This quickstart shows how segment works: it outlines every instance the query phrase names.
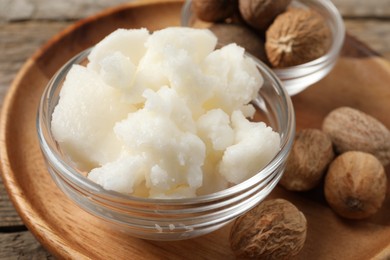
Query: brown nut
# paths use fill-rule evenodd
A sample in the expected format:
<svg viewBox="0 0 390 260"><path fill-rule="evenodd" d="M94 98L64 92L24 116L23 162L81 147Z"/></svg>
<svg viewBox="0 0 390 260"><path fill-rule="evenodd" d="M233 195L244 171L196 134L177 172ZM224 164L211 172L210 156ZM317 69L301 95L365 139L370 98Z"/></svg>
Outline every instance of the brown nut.
<svg viewBox="0 0 390 260"><path fill-rule="evenodd" d="M222 21L228 18L233 16L236 11L237 13L238 5L237 0L192 0L192 6L193 10L198 18L204 21L213 22Z"/></svg>
<svg viewBox="0 0 390 260"><path fill-rule="evenodd" d="M322 128L331 138L337 153L342 153L348 151L361 151L373 154L381 161L383 165L387 165L390 161L390 131L379 121L373 117L361 111L348 107L340 107L330 112L325 118L323 122Z"/></svg>
<svg viewBox="0 0 390 260"><path fill-rule="evenodd" d="M369 217L377 212L385 199L387 187L387 180L384 168L378 159L371 154L357 151L349 151L338 156L331 164L325 179L325 183L324 190L326 199L331 208L338 214L343 217L351 219L361 219Z"/></svg>
<svg viewBox="0 0 390 260"><path fill-rule="evenodd" d="M331 140L329 136L320 130L316 129L305 129L297 133L292 149L286 163L286 167L283 176L280 181L279 184L288 190L297 191L307 191L317 186L331 161L333 160L334 154Z"/></svg>
<svg viewBox="0 0 390 260"><path fill-rule="evenodd" d="M266 52L270 62L273 67L280 68L298 65L311 61L324 55L329 49L331 44L332 34L323 17L315 11L310 9L292 8L279 15L268 29L266 33Z"/></svg>
<svg viewBox="0 0 390 260"><path fill-rule="evenodd" d="M258 58L264 62L267 62L266 54L265 53L264 42L260 36L247 27L242 25L234 24L218 23L214 23L209 29L218 37L218 42L224 45L231 43L235 43L244 48L248 52Z"/></svg>
<svg viewBox="0 0 390 260"><path fill-rule="evenodd" d="M291 2L291 0L239 0L238 4L241 15L245 22L254 28L265 32L276 16L283 12L286 8Z"/></svg>
<svg viewBox="0 0 390 260"><path fill-rule="evenodd" d="M229 238L231 247L238 259L290 259L298 254L303 247L306 239L307 222L304 214L297 209L293 204L283 199L274 199L263 202L235 221L232 227Z"/></svg>

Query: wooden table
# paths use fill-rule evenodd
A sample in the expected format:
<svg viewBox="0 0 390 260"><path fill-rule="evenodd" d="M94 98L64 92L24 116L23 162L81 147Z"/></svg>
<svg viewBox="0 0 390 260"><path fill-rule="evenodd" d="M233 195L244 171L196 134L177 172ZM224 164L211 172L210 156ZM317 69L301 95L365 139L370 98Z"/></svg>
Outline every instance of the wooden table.
<svg viewBox="0 0 390 260"><path fill-rule="evenodd" d="M79 19L95 13L105 8L127 2L126 0L120 0L106 1L102 0L92 1L63 1L57 0L53 1L45 0L30 1L18 0L9 1L3 0L0 4L0 105L14 77L26 59L30 56L43 44L54 35ZM343 16L348 32L365 43L385 58L390 61L390 3L386 0L361 1L357 0L333 0ZM26 228L10 202L0 177L0 259L53 259L50 253L46 251Z"/></svg>

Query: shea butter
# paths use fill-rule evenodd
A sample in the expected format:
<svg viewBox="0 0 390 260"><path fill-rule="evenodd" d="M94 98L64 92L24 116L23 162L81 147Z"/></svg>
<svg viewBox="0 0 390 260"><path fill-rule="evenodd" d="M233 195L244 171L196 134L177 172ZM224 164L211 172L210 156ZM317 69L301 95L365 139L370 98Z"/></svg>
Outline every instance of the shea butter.
<svg viewBox="0 0 390 260"><path fill-rule="evenodd" d="M258 173L273 158L280 148L280 135L262 122L251 122L256 109L249 103L256 98L264 80L252 59L246 56L243 48L232 43L216 50L217 39L211 31L202 29L172 27L150 33L147 29L117 29L96 45L89 54L87 66L74 65L69 72L60 92L60 98L52 116L52 132L61 149L79 170L86 172L88 178L106 189L136 196L155 198L187 198L216 192L243 181Z"/></svg>

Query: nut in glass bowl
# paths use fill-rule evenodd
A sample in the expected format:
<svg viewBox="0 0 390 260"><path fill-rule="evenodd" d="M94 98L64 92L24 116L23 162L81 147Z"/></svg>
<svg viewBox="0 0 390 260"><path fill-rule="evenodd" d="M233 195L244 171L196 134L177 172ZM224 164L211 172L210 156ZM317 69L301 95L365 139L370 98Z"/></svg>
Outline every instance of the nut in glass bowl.
<svg viewBox="0 0 390 260"><path fill-rule="evenodd" d="M331 1L325 0L294 0L289 4L288 8L296 8L308 10L314 10L323 19L330 30L330 47L319 57L298 65L284 67L282 68L277 67L273 68L273 71L282 82L288 93L291 96L299 93L323 78L330 72L336 63L343 45L345 36L345 27L341 16L336 8ZM203 21L197 17L192 7L192 0L186 0L182 8L181 21L181 26L200 27L210 27L210 22ZM265 57L265 53L258 53L259 55L254 54L251 47L246 50L261 59L261 56Z"/></svg>
<svg viewBox="0 0 390 260"><path fill-rule="evenodd" d="M105 189L86 177L82 170L78 169L56 141L53 135L51 122L53 112L60 99L59 94L69 71L74 64L86 64L91 49L87 49L68 61L53 77L48 84L42 96L37 116L37 128L40 146L46 162L48 170L58 187L73 201L84 210L101 219L113 228L113 232L124 232L132 236L152 240L182 240L202 235L213 231L223 226L252 208L260 202L271 192L278 182L283 172L288 154L291 148L295 132L295 116L291 100L288 94L272 71L260 61L253 58L257 68L264 78L264 83L256 98L252 103L256 109L256 118L260 119L272 127L280 136L280 145L279 150L273 159L260 171L252 177L238 184L214 193L191 198L167 199L157 199L137 197Z"/></svg>

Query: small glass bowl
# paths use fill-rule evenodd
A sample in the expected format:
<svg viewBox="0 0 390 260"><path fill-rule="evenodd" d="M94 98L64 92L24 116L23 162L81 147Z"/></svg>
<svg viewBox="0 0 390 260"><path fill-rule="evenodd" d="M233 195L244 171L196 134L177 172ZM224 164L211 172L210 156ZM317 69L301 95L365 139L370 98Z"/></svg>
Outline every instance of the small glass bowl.
<svg viewBox="0 0 390 260"><path fill-rule="evenodd" d="M255 206L269 194L281 178L285 165L286 159L291 148L295 132L295 117L291 99L273 72L264 65L261 61L255 60L258 69L263 76L265 82L253 104L257 110L256 118L266 122L279 132L281 137L281 143L280 150L270 163L256 175L241 183L216 193L187 199L154 199L135 197L104 189L84 176L78 171L61 151L51 132L51 120L53 111L59 100L59 94L65 78L73 64L86 64L90 48L75 56L58 71L49 82L42 96L37 116L37 128L40 146L50 173L55 182L62 191L83 209L107 222L117 232L124 232L132 236L152 240L179 240L191 238L211 232L223 226Z"/></svg>
<svg viewBox="0 0 390 260"><path fill-rule="evenodd" d="M290 6L294 7L311 8L315 10L325 18L332 33L333 40L330 48L326 54L312 61L300 65L283 68L273 69L274 72L282 82L290 96L297 94L326 76L332 69L336 63L341 49L343 45L345 36L345 28L342 17L332 2L328 0L293 0ZM192 0L186 0L183 6L181 16L181 26L207 27L207 23L196 18L191 6Z"/></svg>

